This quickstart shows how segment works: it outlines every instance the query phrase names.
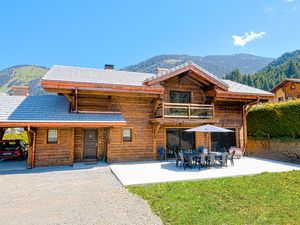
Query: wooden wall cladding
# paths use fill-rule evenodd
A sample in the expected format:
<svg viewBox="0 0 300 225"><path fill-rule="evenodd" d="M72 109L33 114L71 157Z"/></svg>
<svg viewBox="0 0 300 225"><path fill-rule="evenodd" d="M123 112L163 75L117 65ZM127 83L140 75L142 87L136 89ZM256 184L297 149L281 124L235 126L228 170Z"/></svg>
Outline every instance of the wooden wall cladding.
<svg viewBox="0 0 300 225"><path fill-rule="evenodd" d="M110 150L110 154L109 161L131 161L152 159L153 157L152 148L153 150L153 125L149 121L153 116L153 106L151 98L120 97L112 97L112 107L119 106L123 116L127 122L126 127L134 128L133 137L134 142L122 142L122 127L115 127L111 128Z"/></svg>
<svg viewBox="0 0 300 225"><path fill-rule="evenodd" d="M70 165L73 163L70 158L71 135L71 129L60 129L59 136L59 140L60 140L58 144L47 144L45 139L47 130L46 128L38 128L37 131L36 139L35 160L35 166L39 167L44 166L68 165Z"/></svg>
<svg viewBox="0 0 300 225"><path fill-rule="evenodd" d="M198 104L203 104L205 101L205 94L201 88L186 78L185 77L180 81L178 77L174 77L164 82L163 86L165 87L165 91L163 95L163 101L166 102L170 102L170 91L187 91L191 92L191 103Z"/></svg>

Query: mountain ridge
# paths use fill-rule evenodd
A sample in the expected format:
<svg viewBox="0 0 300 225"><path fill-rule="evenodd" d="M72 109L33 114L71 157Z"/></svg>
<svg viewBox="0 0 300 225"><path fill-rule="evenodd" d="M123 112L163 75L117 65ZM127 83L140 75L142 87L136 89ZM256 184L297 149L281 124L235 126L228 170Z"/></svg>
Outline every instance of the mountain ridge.
<svg viewBox="0 0 300 225"><path fill-rule="evenodd" d="M134 65L128 66L120 70L126 70L136 72L141 72L156 73L156 68L158 67L171 68L188 61L192 61L205 69L222 78L226 71L231 71L237 67L243 71L253 71L256 67L255 71L262 68L274 59L242 53L238 54L230 55L219 55L197 56L192 56L184 54L178 55L171 54L159 55L152 57ZM6 68L0 71L0 91L10 93L12 85L30 85L30 94L33 95L50 94L45 92L39 84L41 79L49 69L44 66L25 64L17 65ZM253 60L252 66L248 67L252 60Z"/></svg>

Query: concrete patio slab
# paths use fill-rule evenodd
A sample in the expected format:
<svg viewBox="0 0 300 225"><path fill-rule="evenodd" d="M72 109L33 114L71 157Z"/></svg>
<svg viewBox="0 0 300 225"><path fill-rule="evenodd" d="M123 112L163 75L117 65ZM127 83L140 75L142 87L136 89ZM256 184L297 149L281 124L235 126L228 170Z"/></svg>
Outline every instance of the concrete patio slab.
<svg viewBox="0 0 300 225"><path fill-rule="evenodd" d="M264 172L280 172L294 170L300 170L300 165L296 164L249 157L234 160L235 165L234 167L230 166L223 168L201 169L196 168L192 169L188 168L185 170L182 168L177 168L175 165L175 161L163 162L151 161L153 162L143 162L123 163L110 165L111 170L123 185L132 185L156 183L178 181L195 180L215 178L224 177L237 176L252 175Z"/></svg>
<svg viewBox="0 0 300 225"><path fill-rule="evenodd" d="M1 159L0 162L0 172L14 171L23 170L27 168L27 160L25 159L21 161L15 160L5 159Z"/></svg>

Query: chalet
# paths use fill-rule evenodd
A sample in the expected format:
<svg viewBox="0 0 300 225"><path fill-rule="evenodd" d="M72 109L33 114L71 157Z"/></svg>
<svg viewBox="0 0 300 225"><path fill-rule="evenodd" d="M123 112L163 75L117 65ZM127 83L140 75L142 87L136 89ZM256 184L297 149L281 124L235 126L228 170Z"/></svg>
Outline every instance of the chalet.
<svg viewBox="0 0 300 225"><path fill-rule="evenodd" d="M17 127L24 127L28 134L30 141L28 163L29 167L57 165L71 165L75 162L90 160L105 160L109 162L122 161L149 160L157 158L157 146L163 146L167 148L175 144L180 148L194 148L201 145L210 146L214 149L222 147L237 146L245 149L247 139L246 130L246 115L249 108L259 102L265 102L273 99L275 94L227 80L220 79L192 62L189 62L168 70L164 69L159 69L157 74L122 71L114 70L112 65L107 65L104 70L54 65L42 79L41 84L45 91L52 93L51 95L35 96L14 95L10 96L0 96L2 102L6 102L0 106L0 139L6 128ZM189 128L202 124L212 124L233 130L234 133L205 135L201 133L184 132Z"/></svg>
<svg viewBox="0 0 300 225"><path fill-rule="evenodd" d="M298 78L288 78L290 79L285 79L283 80L271 90L275 95L276 96L275 101L284 101L288 100L299 99L300 97L300 79Z"/></svg>

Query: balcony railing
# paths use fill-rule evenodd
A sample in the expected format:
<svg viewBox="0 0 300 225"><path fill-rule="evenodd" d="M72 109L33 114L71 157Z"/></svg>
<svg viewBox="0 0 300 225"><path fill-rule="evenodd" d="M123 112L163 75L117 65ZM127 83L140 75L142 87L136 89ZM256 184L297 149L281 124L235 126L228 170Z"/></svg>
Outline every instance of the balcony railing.
<svg viewBox="0 0 300 225"><path fill-rule="evenodd" d="M161 103L157 108L156 115L157 117L170 118L178 118L197 119L210 119L214 118L214 105L210 104L195 104L175 103Z"/></svg>

